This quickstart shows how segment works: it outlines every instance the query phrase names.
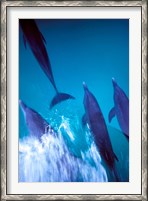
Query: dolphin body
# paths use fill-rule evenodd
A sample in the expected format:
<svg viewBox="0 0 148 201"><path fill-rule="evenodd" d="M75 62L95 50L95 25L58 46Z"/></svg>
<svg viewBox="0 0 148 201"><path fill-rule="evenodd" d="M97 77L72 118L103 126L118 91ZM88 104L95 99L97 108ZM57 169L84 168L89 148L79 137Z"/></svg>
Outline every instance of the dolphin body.
<svg viewBox="0 0 148 201"><path fill-rule="evenodd" d="M24 114L25 120L26 120L26 124L31 134L35 136L36 136L39 140L44 133L45 135L45 133L50 131L50 132L52 135L54 131L53 130L45 119L38 113L34 110L30 108L21 100L19 100L19 104Z"/></svg>
<svg viewBox="0 0 148 201"><path fill-rule="evenodd" d="M119 87L114 78L112 78L112 80L114 91L114 106L110 111L108 117L110 123L112 119L116 114L116 116L121 129L126 137L127 137L128 140L129 138L129 100L128 98L122 89Z"/></svg>
<svg viewBox="0 0 148 201"><path fill-rule="evenodd" d="M39 30L36 24L35 20L31 19L20 19L19 22L23 32L23 37L25 48L26 46L26 40L29 45L34 55L42 69L52 84L56 92L56 96L53 99L50 105L50 109L51 108L62 101L69 99L75 99L74 97L68 94L64 93L59 93L56 86L53 75L50 62L46 49L45 44L46 42L42 34Z"/></svg>
<svg viewBox="0 0 148 201"><path fill-rule="evenodd" d="M111 171L113 171L114 176L116 181L119 181L119 178L115 168L115 158L118 162L118 159L113 150L112 146L107 129L107 127L102 113L98 103L95 97L89 90L86 84L83 81L84 95L84 100L83 100L85 111L85 115L84 115L82 120L83 124L88 123L90 130L91 131L100 154L102 158L105 162Z"/></svg>

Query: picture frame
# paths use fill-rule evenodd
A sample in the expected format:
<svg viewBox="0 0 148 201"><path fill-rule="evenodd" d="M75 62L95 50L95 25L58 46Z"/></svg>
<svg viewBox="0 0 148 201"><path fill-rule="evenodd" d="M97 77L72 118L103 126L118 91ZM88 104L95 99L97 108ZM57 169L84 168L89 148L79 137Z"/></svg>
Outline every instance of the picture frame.
<svg viewBox="0 0 148 201"><path fill-rule="evenodd" d="M140 200L144 201L147 200L147 163L146 165L147 157L147 1L91 1L41 1L13 1L1 1L1 200L65 200L111 200ZM71 193L67 194L45 194L33 194L29 193L24 194L18 193L10 194L7 189L9 184L8 179L11 175L8 172L8 166L10 158L8 148L9 150L8 143L9 137L8 133L9 129L8 129L10 118L8 115L8 97L8 93L9 89L8 86L9 62L8 58L9 54L8 44L7 19L8 14L11 7L15 7L19 8L26 7L51 7L65 7L69 8L74 7L87 7L87 9L94 7L97 8L106 7L113 8L122 8L120 7L129 8L140 8L141 12L141 70L142 74L141 81L141 130L141 180L141 193L136 194L132 193L124 194L125 193L117 194L88 194L86 191L86 194L75 194Z"/></svg>

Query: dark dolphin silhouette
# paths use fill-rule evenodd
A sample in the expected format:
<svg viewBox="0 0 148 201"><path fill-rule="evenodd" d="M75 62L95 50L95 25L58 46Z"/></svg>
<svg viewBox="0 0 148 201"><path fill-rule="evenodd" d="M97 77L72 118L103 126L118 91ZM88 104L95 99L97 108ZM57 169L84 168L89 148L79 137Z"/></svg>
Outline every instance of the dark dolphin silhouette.
<svg viewBox="0 0 148 201"><path fill-rule="evenodd" d="M19 100L19 104L24 114L25 120L26 120L26 124L29 130L30 134L36 136L39 140L41 136L47 132L50 132L51 134L55 134L53 130L46 120L38 113L34 110L30 108L21 100Z"/></svg>
<svg viewBox="0 0 148 201"><path fill-rule="evenodd" d="M84 93L84 100L83 100L85 111L85 115L82 120L83 122L83 124L87 122L89 126L91 132L94 138L94 140L101 156L102 158L110 169L114 174L116 181L119 181L119 179L118 175L116 171L115 164L115 158L118 162L118 159L113 150L112 145L110 139L105 121L102 113L98 103L95 97L89 90L86 84L83 81Z"/></svg>
<svg viewBox="0 0 148 201"><path fill-rule="evenodd" d="M75 99L74 97L68 94L63 93L59 93L56 86L53 75L50 62L46 49L45 44L46 42L35 21L36 20L30 19L20 19L19 22L23 32L23 37L25 46L26 48L26 41L27 41L34 55L41 67L44 72L52 84L56 92L56 96L53 99L50 105L50 109L51 108L58 103L59 103L62 101L69 99Z"/></svg>
<svg viewBox="0 0 148 201"><path fill-rule="evenodd" d="M114 91L114 106L109 113L108 120L109 118L109 122L111 122L112 118L116 115L118 121L121 129L126 137L127 137L128 140L129 138L129 100L128 98L122 89L119 87L114 78L112 78L112 80Z"/></svg>

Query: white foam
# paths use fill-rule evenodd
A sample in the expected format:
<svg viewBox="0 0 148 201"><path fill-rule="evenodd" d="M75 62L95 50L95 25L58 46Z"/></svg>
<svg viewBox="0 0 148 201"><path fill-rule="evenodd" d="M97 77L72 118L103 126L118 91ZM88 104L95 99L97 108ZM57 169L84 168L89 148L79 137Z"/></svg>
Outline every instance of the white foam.
<svg viewBox="0 0 148 201"><path fill-rule="evenodd" d="M86 153L82 152L81 158L77 158L70 153L65 143L62 135L61 128L66 129L64 130L72 141L74 139L72 130L70 129L69 120L62 118L62 121L58 131L58 135L56 136L51 135L51 132L45 133L39 141L37 138L31 136L19 141L19 181L22 182L69 182L73 181L94 182L107 182L107 175L104 168L101 164L100 156L96 149L94 145L91 146ZM91 165L90 160L94 162L95 165Z"/></svg>

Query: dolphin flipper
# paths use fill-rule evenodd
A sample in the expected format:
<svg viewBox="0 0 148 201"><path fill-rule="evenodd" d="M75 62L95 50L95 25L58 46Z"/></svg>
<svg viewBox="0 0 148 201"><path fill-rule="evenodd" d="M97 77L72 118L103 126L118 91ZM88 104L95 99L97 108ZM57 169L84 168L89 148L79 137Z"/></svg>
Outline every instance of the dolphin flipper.
<svg viewBox="0 0 148 201"><path fill-rule="evenodd" d="M82 125L85 126L87 122L87 118L85 113L82 117Z"/></svg>
<svg viewBox="0 0 148 201"><path fill-rule="evenodd" d="M114 116L115 118L115 113L116 115L115 111L115 107L113 107L110 111L108 116L109 124Z"/></svg>
<svg viewBox="0 0 148 201"><path fill-rule="evenodd" d="M129 136L127 134L123 133L127 140L129 141Z"/></svg>
<svg viewBox="0 0 148 201"><path fill-rule="evenodd" d="M117 161L119 161L118 158L114 152L114 156Z"/></svg>
<svg viewBox="0 0 148 201"><path fill-rule="evenodd" d="M42 33L40 32L41 37L45 44L46 44L46 41Z"/></svg>
<svg viewBox="0 0 148 201"><path fill-rule="evenodd" d="M74 99L76 98L68 94L64 93L57 93L52 100L50 105L50 109L57 104L63 101L70 99Z"/></svg>

